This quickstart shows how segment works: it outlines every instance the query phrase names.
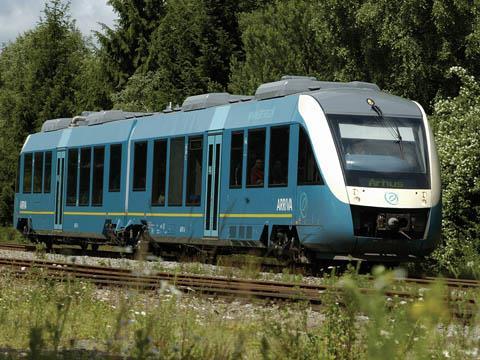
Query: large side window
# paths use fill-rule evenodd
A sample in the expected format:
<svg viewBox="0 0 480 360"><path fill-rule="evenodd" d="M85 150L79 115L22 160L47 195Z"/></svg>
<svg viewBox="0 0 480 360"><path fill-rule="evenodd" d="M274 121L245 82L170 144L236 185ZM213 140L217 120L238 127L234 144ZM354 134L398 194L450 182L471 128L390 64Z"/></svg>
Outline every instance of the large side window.
<svg viewBox="0 0 480 360"><path fill-rule="evenodd" d="M202 175L203 139L200 135L200 137L190 137L188 144L188 157L187 180L187 194L186 205L193 206L200 206L201 199L202 181Z"/></svg>
<svg viewBox="0 0 480 360"><path fill-rule="evenodd" d="M77 197L77 187L78 153L78 149L68 149L68 165L67 174L68 178L67 183L67 195L66 204L70 206L75 206Z"/></svg>
<svg viewBox="0 0 480 360"><path fill-rule="evenodd" d="M122 149L122 144L115 144L110 146L110 151L109 174L109 192L120 192L121 181Z"/></svg>
<svg viewBox="0 0 480 360"><path fill-rule="evenodd" d="M93 155L93 168L92 191L92 206L102 206L103 202L104 163L104 155L105 151L103 146L101 147L95 147Z"/></svg>
<svg viewBox="0 0 480 360"><path fill-rule="evenodd" d="M154 142L154 152L152 170L153 168L152 191L152 197L151 201L153 206L165 206L165 197L166 175L167 146L167 140L158 140Z"/></svg>
<svg viewBox="0 0 480 360"><path fill-rule="evenodd" d="M32 161L33 157L31 153L24 155L24 161L23 182L23 193L31 193L32 189Z"/></svg>
<svg viewBox="0 0 480 360"><path fill-rule="evenodd" d="M242 185L243 156L243 150L244 136L243 132L236 132L232 133L231 140L231 145L230 168L230 188L240 188Z"/></svg>
<svg viewBox="0 0 480 360"><path fill-rule="evenodd" d="M79 205L84 206L88 206L90 202L90 183L91 161L91 148L90 147L81 149L80 166L80 173L79 196Z"/></svg>
<svg viewBox="0 0 480 360"><path fill-rule="evenodd" d="M290 130L288 126L284 126L282 127L275 127L271 128L269 161L269 186L287 186L288 184L289 151L289 140Z"/></svg>
<svg viewBox="0 0 480 360"><path fill-rule="evenodd" d="M247 177L247 187L262 187L264 184L264 173L265 151L265 129L257 129L248 131L248 155L247 168L248 172Z"/></svg>
<svg viewBox="0 0 480 360"><path fill-rule="evenodd" d="M133 191L145 191L146 187L146 171L147 149L147 144L149 143L145 142L136 142L134 149L134 170L133 187Z"/></svg>
<svg viewBox="0 0 480 360"><path fill-rule="evenodd" d="M183 137L179 138L175 138L171 140L170 145L169 183L168 202L168 206L181 206L183 199L183 190L184 156L184 138Z"/></svg>
<svg viewBox="0 0 480 360"><path fill-rule="evenodd" d="M323 184L316 162L312 149L309 138L307 134L303 128L300 128L299 143L298 162L298 166L297 181L298 185L319 185Z"/></svg>
<svg viewBox="0 0 480 360"><path fill-rule="evenodd" d="M43 192L46 193L50 193L51 189L51 182L52 162L52 151L47 151L49 152L45 152L44 169L44 173Z"/></svg>
<svg viewBox="0 0 480 360"><path fill-rule="evenodd" d="M35 193L41 193L42 191L43 168L43 153L41 152L36 152L34 155L34 162L33 191Z"/></svg>
<svg viewBox="0 0 480 360"><path fill-rule="evenodd" d="M15 192L18 193L19 191L20 178L21 162L21 155L19 155L17 165L16 181L15 184Z"/></svg>

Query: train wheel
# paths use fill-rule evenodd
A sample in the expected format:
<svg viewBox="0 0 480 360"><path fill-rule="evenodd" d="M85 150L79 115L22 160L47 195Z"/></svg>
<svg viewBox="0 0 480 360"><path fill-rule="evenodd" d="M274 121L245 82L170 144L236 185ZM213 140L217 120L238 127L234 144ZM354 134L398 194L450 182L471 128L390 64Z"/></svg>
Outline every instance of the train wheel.
<svg viewBox="0 0 480 360"><path fill-rule="evenodd" d="M91 249L93 252L97 252L99 247L99 244L91 244Z"/></svg>
<svg viewBox="0 0 480 360"><path fill-rule="evenodd" d="M82 252L86 253L85 252L87 251L88 247L88 243L86 242L81 242L80 245Z"/></svg>

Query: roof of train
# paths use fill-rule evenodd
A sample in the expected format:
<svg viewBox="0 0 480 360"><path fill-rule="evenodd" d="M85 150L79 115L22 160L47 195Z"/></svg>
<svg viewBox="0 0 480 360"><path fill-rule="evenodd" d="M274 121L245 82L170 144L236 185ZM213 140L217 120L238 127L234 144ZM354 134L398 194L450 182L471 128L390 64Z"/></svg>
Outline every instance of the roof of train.
<svg viewBox="0 0 480 360"><path fill-rule="evenodd" d="M373 87L350 86L336 87L332 86L318 89L262 99L243 98L224 105L213 105L207 108L189 109L195 111L174 111L166 113L143 114L125 113L130 115L121 120L105 122L97 125L70 127L54 131L42 132L30 135L25 142L22 152L39 151L47 149L116 143L123 142L129 139L136 140L192 134L225 129L238 129L246 127L261 126L285 123L293 121L302 121L300 117L293 116L298 110L298 100L300 95L310 95L317 100L326 114L341 114L374 115L373 110L366 100L371 97L382 110L384 115L389 116L421 117L420 109L412 101L383 92Z"/></svg>

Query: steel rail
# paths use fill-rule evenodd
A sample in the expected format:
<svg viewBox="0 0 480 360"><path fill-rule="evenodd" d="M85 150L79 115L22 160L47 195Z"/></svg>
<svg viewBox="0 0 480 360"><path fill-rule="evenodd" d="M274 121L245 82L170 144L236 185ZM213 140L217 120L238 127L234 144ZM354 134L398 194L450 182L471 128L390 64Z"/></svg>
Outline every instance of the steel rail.
<svg viewBox="0 0 480 360"><path fill-rule="evenodd" d="M322 298L326 293L335 294L341 294L344 290L341 286L327 284L319 285L259 280L251 280L212 276L179 274L164 272L158 272L150 274L128 269L86 265L71 263L62 263L44 260L33 260L0 258L0 267L19 277L23 277L36 274L60 281L80 280L107 287L127 287L142 290L152 290L161 288L165 281L171 283L178 289L184 292L190 292L202 294L214 294L220 296L229 296L270 299L278 301L303 301L308 302L314 306L322 304ZM471 314L477 304L474 299L458 297L450 294L442 299L451 308L454 315L464 317L466 313ZM406 299L418 299L419 295L412 292L404 291L386 290L382 294L388 297ZM366 288L357 288L359 292L367 295L376 293L376 289ZM459 306L464 306L462 311L458 310Z"/></svg>
<svg viewBox="0 0 480 360"><path fill-rule="evenodd" d="M477 280L467 279L445 278L441 277L424 277L422 278L399 278L395 280L401 283L423 285L428 286L438 282L452 288L460 288L464 289L469 288L480 288L480 281ZM123 252L109 251L97 251L83 252L79 249L67 248L68 251L72 251L76 254L82 254L91 253L92 255L96 255L100 257L106 257L110 258L115 257L119 258L127 256L131 258L131 254L127 254ZM0 243L0 250L6 250L25 251L32 252L36 249L35 245L26 244L4 243ZM370 281L374 279L373 277L369 277ZM301 286L308 286L306 283ZM63 247L58 249L64 249Z"/></svg>

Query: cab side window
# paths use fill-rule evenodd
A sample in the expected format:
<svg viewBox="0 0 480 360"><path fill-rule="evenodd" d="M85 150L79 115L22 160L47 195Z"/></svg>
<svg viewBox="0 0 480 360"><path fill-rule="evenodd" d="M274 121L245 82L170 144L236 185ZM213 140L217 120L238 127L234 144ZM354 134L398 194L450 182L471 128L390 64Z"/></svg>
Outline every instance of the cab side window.
<svg viewBox="0 0 480 360"><path fill-rule="evenodd" d="M298 185L322 185L323 183L313 152L309 137L303 128L300 128L299 141L298 162L298 166L297 181Z"/></svg>

